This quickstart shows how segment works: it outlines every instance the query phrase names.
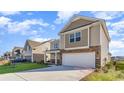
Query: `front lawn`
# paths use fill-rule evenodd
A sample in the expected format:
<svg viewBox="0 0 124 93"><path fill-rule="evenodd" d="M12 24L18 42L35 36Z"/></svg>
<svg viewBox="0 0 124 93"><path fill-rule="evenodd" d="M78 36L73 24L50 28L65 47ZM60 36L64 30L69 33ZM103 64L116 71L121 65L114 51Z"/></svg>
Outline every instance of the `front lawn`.
<svg viewBox="0 0 124 93"><path fill-rule="evenodd" d="M119 61L118 63L117 61L116 67L112 65L111 66L108 70L107 68L107 71L101 70L103 71L98 72L94 72L82 79L83 82L83 80L88 81L109 81L120 80L124 80L124 61Z"/></svg>
<svg viewBox="0 0 124 93"><path fill-rule="evenodd" d="M48 67L48 66L44 64L40 64L28 62L24 63L17 63L14 65L15 64L7 65L1 65L0 68L0 74L6 73L10 73L22 71L34 69L39 68L43 68Z"/></svg>

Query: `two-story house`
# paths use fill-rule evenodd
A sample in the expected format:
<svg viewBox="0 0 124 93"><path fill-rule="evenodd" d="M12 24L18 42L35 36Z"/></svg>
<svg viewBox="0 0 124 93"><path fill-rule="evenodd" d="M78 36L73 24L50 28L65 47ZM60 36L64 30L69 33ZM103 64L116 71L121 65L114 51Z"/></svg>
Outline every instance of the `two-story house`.
<svg viewBox="0 0 124 93"><path fill-rule="evenodd" d="M12 52L5 52L3 56L4 59L7 60L11 60L12 58Z"/></svg>
<svg viewBox="0 0 124 93"><path fill-rule="evenodd" d="M105 20L101 19L88 17L80 16L75 16L70 19L70 20L59 33L60 37L61 53L61 55L62 65L73 66L85 67L94 68L104 66L109 60L109 45L110 39L109 34L107 29Z"/></svg>
<svg viewBox="0 0 124 93"><path fill-rule="evenodd" d="M48 51L46 50L50 50L50 48L51 40L46 40L48 41L41 42L40 45L39 45L35 47L34 46L33 53L34 53L33 58L34 61L39 62L41 61L45 63L50 62L50 54L46 52Z"/></svg>
<svg viewBox="0 0 124 93"><path fill-rule="evenodd" d="M50 49L49 49L45 52L48 54L50 54L50 62L53 64L57 64L55 65L60 64L61 64L61 58L60 54L61 56L60 51L60 40L58 39L53 39L55 40L51 40L50 43Z"/></svg>
<svg viewBox="0 0 124 93"><path fill-rule="evenodd" d="M12 58L15 59L23 59L23 47L14 47L12 50Z"/></svg>
<svg viewBox="0 0 124 93"><path fill-rule="evenodd" d="M37 55L37 57L40 56L39 54L36 54L34 53L35 47L40 45L41 43L42 42L38 42L30 40L26 40L23 51L23 59L27 59L25 60L34 62L33 58L34 54L36 56ZM41 55L41 56L42 56L43 55Z"/></svg>

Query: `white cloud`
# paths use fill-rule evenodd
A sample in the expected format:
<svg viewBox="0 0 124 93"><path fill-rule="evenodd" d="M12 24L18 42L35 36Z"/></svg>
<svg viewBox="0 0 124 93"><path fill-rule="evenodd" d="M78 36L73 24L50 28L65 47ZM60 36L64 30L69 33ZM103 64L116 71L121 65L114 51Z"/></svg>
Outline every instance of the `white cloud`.
<svg viewBox="0 0 124 93"><path fill-rule="evenodd" d="M109 34L111 37L114 36L119 36L123 34L121 34L115 30L109 30Z"/></svg>
<svg viewBox="0 0 124 93"><path fill-rule="evenodd" d="M120 32L123 31L124 31L123 28L124 30L124 19L123 19L119 21L111 24L112 29L113 29Z"/></svg>
<svg viewBox="0 0 124 93"><path fill-rule="evenodd" d="M110 51L112 52L110 53L114 54L120 51L118 50L120 49L115 49Z"/></svg>
<svg viewBox="0 0 124 93"><path fill-rule="evenodd" d="M0 18L0 26L3 26L8 24L11 20L12 19L2 16Z"/></svg>
<svg viewBox="0 0 124 93"><path fill-rule="evenodd" d="M106 25L109 26L113 23L110 22L106 22Z"/></svg>
<svg viewBox="0 0 124 93"><path fill-rule="evenodd" d="M31 19L29 20L25 20L21 22L14 21L8 22L7 26L8 28L8 32L11 33L15 33L19 32L23 35L30 34L28 35L34 34L34 35L39 31L37 31L31 28L34 26L39 26L41 29L41 27L45 27L49 26L49 24L45 22L41 19Z"/></svg>
<svg viewBox="0 0 124 93"><path fill-rule="evenodd" d="M51 25L46 22L45 22L41 19L30 19L29 21L29 19L21 21L14 21L11 19L7 17L2 17L4 16L0 17L0 25L1 31L0 32L4 32L2 31L6 32L5 31L12 34L17 33L19 33L21 35L26 35L32 37L39 37L40 35L38 34L41 34L45 31L43 29L49 26L51 29L55 29L54 25ZM0 33L0 35L2 34L4 33Z"/></svg>
<svg viewBox="0 0 124 93"><path fill-rule="evenodd" d="M51 39L49 38L43 38L37 37L39 38L32 38L32 40L40 42L46 41Z"/></svg>
<svg viewBox="0 0 124 93"><path fill-rule="evenodd" d="M5 15L3 16L11 15L20 14L20 12L18 11L1 11L0 14Z"/></svg>
<svg viewBox="0 0 124 93"><path fill-rule="evenodd" d="M53 30L55 30L56 26L55 25L51 25L50 28Z"/></svg>
<svg viewBox="0 0 124 93"><path fill-rule="evenodd" d="M57 13L57 17L55 21L54 22L54 23L59 24L64 23L66 21L75 14L77 14L81 11L60 11Z"/></svg>
<svg viewBox="0 0 124 93"><path fill-rule="evenodd" d="M124 50L123 52L124 44L123 40L113 40L115 41L111 41L110 44L110 52L111 52L113 56L122 55L123 55Z"/></svg>
<svg viewBox="0 0 124 93"><path fill-rule="evenodd" d="M121 40L117 40L119 41L111 41L110 44L110 48L113 49L124 48L124 42Z"/></svg>
<svg viewBox="0 0 124 93"><path fill-rule="evenodd" d="M105 12L103 11L97 11L95 12L91 12L95 17L104 19L109 20L122 16L123 13L124 15L124 12L122 12L116 11L118 12L110 11Z"/></svg>

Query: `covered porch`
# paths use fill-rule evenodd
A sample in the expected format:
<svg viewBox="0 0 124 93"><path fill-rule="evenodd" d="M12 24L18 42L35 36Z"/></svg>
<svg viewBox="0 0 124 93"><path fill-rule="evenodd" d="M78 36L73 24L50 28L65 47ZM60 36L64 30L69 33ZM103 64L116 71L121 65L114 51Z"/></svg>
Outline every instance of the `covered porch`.
<svg viewBox="0 0 124 93"><path fill-rule="evenodd" d="M60 51L59 49L56 50L48 50L47 49L46 54L50 54L50 63L57 65L60 65L61 63L61 58L60 54L61 56ZM46 57L43 59L46 60Z"/></svg>

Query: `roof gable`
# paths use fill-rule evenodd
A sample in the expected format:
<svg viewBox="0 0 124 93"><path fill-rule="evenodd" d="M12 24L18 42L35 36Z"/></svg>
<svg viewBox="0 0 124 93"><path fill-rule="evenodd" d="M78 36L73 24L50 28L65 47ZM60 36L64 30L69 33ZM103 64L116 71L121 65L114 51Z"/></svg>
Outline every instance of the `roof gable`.
<svg viewBox="0 0 124 93"><path fill-rule="evenodd" d="M70 19L70 20L64 27L61 31L60 33L62 33L76 28L87 25L91 24L99 20L97 18L93 18L80 16L75 16Z"/></svg>
<svg viewBox="0 0 124 93"><path fill-rule="evenodd" d="M30 40L26 40L26 42L24 48L25 50L26 48L26 46L31 46L29 47L33 48L40 45L42 43L40 42Z"/></svg>
<svg viewBox="0 0 124 93"><path fill-rule="evenodd" d="M75 16L70 19L70 20L64 27L60 32L61 33L63 33L77 28L85 26L90 25L97 22L101 22L100 23L103 27L105 31L105 33L109 41L110 41L110 37L108 31L105 20L103 19L89 17L81 16Z"/></svg>

